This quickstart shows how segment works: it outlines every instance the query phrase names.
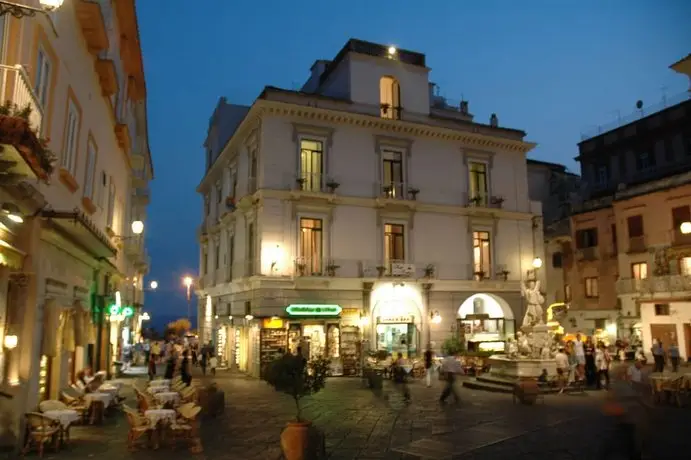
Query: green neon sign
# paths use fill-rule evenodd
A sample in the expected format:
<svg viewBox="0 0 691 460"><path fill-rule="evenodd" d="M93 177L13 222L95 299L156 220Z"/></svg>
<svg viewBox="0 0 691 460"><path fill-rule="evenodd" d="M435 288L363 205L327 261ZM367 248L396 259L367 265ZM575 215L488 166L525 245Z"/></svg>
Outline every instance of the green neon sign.
<svg viewBox="0 0 691 460"><path fill-rule="evenodd" d="M342 310L341 306L337 305L313 305L309 304L305 305L297 304L292 304L285 308L289 316L339 316Z"/></svg>
<svg viewBox="0 0 691 460"><path fill-rule="evenodd" d="M114 316L119 314L119 307L116 305L111 305L108 310L110 315Z"/></svg>
<svg viewBox="0 0 691 460"><path fill-rule="evenodd" d="M128 306L129 307L125 307L122 309L122 313L125 317L129 317L133 315L134 313L134 312L133 308Z"/></svg>
<svg viewBox="0 0 691 460"><path fill-rule="evenodd" d="M111 316L119 316L121 315L127 317L133 316L134 312L133 308L129 306L123 307L114 304L109 306L108 311Z"/></svg>

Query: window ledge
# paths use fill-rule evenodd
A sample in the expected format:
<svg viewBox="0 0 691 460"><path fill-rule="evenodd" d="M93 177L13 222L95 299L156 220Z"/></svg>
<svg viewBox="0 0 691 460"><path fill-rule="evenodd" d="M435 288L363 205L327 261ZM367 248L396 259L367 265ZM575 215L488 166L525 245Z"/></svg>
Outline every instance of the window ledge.
<svg viewBox="0 0 691 460"><path fill-rule="evenodd" d="M96 212L97 208L95 204L93 202L91 198L85 196L83 197L82 198L82 205L87 212L88 214L92 215Z"/></svg>
<svg viewBox="0 0 691 460"><path fill-rule="evenodd" d="M63 168L60 168L59 173L59 179L61 183L66 186L71 193L75 193L79 189L79 185L73 175L67 170Z"/></svg>

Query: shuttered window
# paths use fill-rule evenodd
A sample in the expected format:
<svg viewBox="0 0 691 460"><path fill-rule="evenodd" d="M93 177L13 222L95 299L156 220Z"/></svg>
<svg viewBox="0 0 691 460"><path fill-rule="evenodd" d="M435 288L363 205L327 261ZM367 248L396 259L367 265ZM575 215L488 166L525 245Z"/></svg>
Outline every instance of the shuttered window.
<svg viewBox="0 0 691 460"><path fill-rule="evenodd" d="M629 237L632 238L640 237L644 235L643 220L643 215L635 215L637 216L632 216L627 219L627 222Z"/></svg>
<svg viewBox="0 0 691 460"><path fill-rule="evenodd" d="M672 213L673 227L675 230L680 228L681 224L685 222L691 222L691 206L679 206L681 207L676 207L672 209Z"/></svg>

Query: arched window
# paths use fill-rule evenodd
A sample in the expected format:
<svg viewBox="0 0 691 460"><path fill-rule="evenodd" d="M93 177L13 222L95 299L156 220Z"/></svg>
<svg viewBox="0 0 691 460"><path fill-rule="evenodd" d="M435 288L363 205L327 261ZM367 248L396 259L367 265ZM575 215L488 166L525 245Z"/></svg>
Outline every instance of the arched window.
<svg viewBox="0 0 691 460"><path fill-rule="evenodd" d="M400 119L401 110L400 103L400 86L397 80L390 76L385 76L380 78L380 112L382 118L395 119Z"/></svg>

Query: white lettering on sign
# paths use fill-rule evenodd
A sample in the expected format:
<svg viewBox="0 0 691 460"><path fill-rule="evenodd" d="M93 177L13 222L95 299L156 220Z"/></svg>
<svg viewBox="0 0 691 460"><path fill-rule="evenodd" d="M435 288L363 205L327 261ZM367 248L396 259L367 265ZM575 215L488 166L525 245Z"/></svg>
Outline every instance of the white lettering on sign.
<svg viewBox="0 0 691 460"><path fill-rule="evenodd" d="M384 316L376 318L379 324L404 324L415 323L414 318L415 319L413 315L406 315L402 316Z"/></svg>

